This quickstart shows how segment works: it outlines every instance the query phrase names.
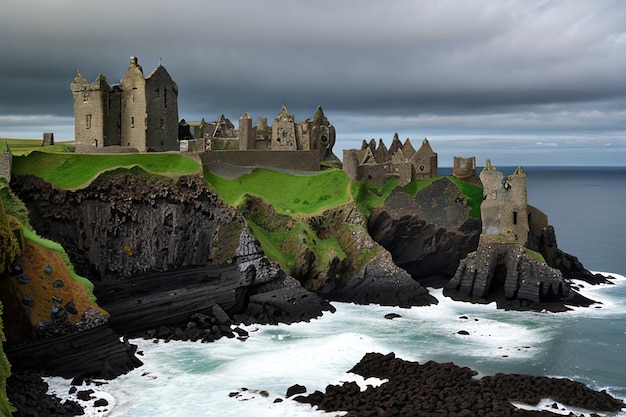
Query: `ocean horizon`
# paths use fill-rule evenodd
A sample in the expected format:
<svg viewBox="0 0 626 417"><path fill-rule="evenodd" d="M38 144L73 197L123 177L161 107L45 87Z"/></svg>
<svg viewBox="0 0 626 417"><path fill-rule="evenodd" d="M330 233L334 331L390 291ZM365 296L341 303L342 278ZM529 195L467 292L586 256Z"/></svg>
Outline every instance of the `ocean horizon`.
<svg viewBox="0 0 626 417"><path fill-rule="evenodd" d="M364 381L356 375L347 373L367 352L395 353L398 357L422 363L431 360L470 367L485 376L500 372L565 377L581 382L596 390L605 390L615 397L626 400L626 260L623 254L626 220L622 217L626 203L626 167L523 167L527 175L528 202L546 213L555 230L559 248L579 258L586 268L615 276L614 283L595 286L579 282L583 295L596 300L598 304L561 313L505 311L496 309L495 304L479 305L452 301L442 295L441 290L429 289L439 301L438 305L406 309L373 305L363 306L345 303L332 303L338 310L306 323L272 326L266 325L246 326L250 336L247 340L222 339L214 343L170 342L136 339L131 342L138 345L143 366L102 385L89 385L95 396L106 399L109 406L86 409L86 416L128 417L151 416L276 416L337 415L341 413L324 413L285 398L287 388L295 384L305 385L309 393L343 381L355 380L361 385L382 383L374 380ZM75 398L68 394L71 380L49 377L50 391L62 398ZM516 168L495 166L507 177ZM384 319L389 312L402 316L393 320ZM614 416L626 417L623 410ZM444 167L439 174L449 174ZM548 403L538 405L544 410Z"/></svg>

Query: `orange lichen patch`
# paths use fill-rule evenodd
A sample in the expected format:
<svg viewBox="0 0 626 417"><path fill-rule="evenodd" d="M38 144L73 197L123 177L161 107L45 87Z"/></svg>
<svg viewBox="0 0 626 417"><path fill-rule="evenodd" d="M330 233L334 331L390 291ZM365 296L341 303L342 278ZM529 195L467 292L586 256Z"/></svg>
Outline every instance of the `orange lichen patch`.
<svg viewBox="0 0 626 417"><path fill-rule="evenodd" d="M23 272L31 279L29 283L19 283L17 278L13 278L16 298L23 299L25 295L33 300L33 306L30 312L30 321L33 326L41 320L49 321L53 307L63 307L72 301L77 311L77 314L66 314L71 324L79 321L85 311L90 307L95 308L108 315L93 302L89 300L86 288L73 279L64 262L57 253L27 241L21 256Z"/></svg>

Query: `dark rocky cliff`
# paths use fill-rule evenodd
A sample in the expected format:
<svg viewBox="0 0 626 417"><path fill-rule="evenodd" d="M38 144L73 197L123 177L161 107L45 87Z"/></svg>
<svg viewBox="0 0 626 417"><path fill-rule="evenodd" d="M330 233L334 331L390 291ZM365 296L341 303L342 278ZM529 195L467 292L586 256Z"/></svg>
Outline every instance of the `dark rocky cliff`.
<svg viewBox="0 0 626 417"><path fill-rule="evenodd" d="M38 233L64 245L78 273L92 279L100 306L112 315L107 324L118 335L147 335L160 338L210 341L223 336L233 337L233 322L275 323L308 320L333 307L319 295L332 300L406 306L425 305L437 302L420 283L443 286L453 277L461 260L476 249L481 228L479 219L470 217L466 197L448 178L436 181L413 197L396 188L382 207L374 210L367 222L351 202L296 221L305 222L313 236L302 237L314 242L332 238L344 252L332 254L293 243L280 249L292 251L296 262L292 270L285 272L266 257L260 245L248 230L247 221L269 230L286 230L293 226L294 218L276 214L271 207L258 198L249 196L238 210L229 206L207 186L202 176L156 177L137 170L120 170L102 175L84 188L76 190L60 190L35 177L18 177L11 185L30 210L30 221ZM565 277L594 278L576 259L558 250L552 228L546 228L530 238L534 248L543 254L550 265L560 268ZM323 254L329 261L318 259Z"/></svg>
<svg viewBox="0 0 626 417"><path fill-rule="evenodd" d="M20 177L13 180L12 187L29 209L31 223L38 233L64 245L78 273L92 279L99 306L112 315L105 325L115 341L122 335L148 335L161 338L210 341L223 336L233 337L232 317L263 323L291 322L311 319L332 308L326 301L304 289L297 281L287 276L272 262L267 259L254 238L248 233L245 219L206 187L201 176L188 176L174 179L121 170L100 176L85 188L77 190L60 190L35 177ZM64 365L62 359L49 357L63 351L63 341L67 342L64 350L71 351L72 343L90 347L90 343L67 339L58 339L59 347L53 350L40 348L34 343L29 343L30 352L37 352L37 365L54 364L45 370L58 375L63 368L72 369L81 368L81 375L101 375L101 365L84 360ZM27 369L29 360L25 344L12 351L12 360L18 369ZM113 376L130 369L125 366L115 366L103 376ZM266 293L279 290L282 299L290 302L275 303ZM131 355L122 361L132 367L140 362L133 362L132 350L126 349Z"/></svg>
<svg viewBox="0 0 626 417"><path fill-rule="evenodd" d="M13 182L12 187L29 208L31 223L38 233L62 244L66 249L78 273L96 281L211 263L226 263L233 259L245 221L238 213L205 187L201 176L183 176L176 180L123 171L101 175L85 188L77 190L60 190L35 177L23 177Z"/></svg>
<svg viewBox="0 0 626 417"><path fill-rule="evenodd" d="M466 204L466 198L450 180L444 178L433 183L413 197L396 188L382 207L373 210L368 223L369 234L391 253L396 264L410 273L414 279L427 285L443 286L454 274L461 259L477 248L481 227L480 220L469 216L469 209Z"/></svg>
<svg viewBox="0 0 626 417"><path fill-rule="evenodd" d="M592 301L569 289L569 280L575 279L594 284L608 282L607 278L590 272L573 256L558 249L555 231L547 222L547 216L533 208L536 215L545 217L546 225L531 227L528 247L542 255L546 262L531 259L522 248L496 244L478 245L481 234L481 220L470 217L465 195L450 180L443 178L426 187L413 197L396 188L381 207L373 210L368 223L369 234L391 253L396 264L410 273L413 278L424 285L445 287L444 294L460 301L483 302L496 301L500 308L515 309L545 309L560 311L567 309L566 305L590 306Z"/></svg>

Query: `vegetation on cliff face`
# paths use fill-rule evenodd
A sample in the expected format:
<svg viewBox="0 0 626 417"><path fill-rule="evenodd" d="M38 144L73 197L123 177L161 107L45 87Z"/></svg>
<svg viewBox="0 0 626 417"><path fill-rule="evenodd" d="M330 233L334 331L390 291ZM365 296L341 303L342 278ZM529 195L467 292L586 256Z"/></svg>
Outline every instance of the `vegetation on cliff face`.
<svg viewBox="0 0 626 417"><path fill-rule="evenodd" d="M19 253L19 245L10 228L9 217L6 213L0 198L0 277L2 277L8 270L15 258ZM10 366L2 348L2 343L4 339L2 315L2 304L0 301L0 417L10 416L12 411L15 411L9 404L6 392L6 380L10 375ZM6 180L3 177L2 179L6 184Z"/></svg>
<svg viewBox="0 0 626 417"><path fill-rule="evenodd" d="M446 176L445 178L449 179L467 198L466 204L470 208L469 217L481 219L480 208L483 198L483 191L482 187L461 180L453 176ZM437 177L433 178L415 180L404 186L402 190L406 193L412 196L416 196L420 191L443 177Z"/></svg>
<svg viewBox="0 0 626 417"><path fill-rule="evenodd" d="M364 217L366 218L370 217L371 209L382 206L387 198L398 184L398 178L393 178L389 180L381 187L376 187L367 182L353 182L351 188L351 194L356 206Z"/></svg>
<svg viewBox="0 0 626 417"><path fill-rule="evenodd" d="M31 226L28 220L28 210L23 203L9 188L5 178L0 178L0 203L3 203L7 214L12 216L20 223L24 237L34 244L57 253L64 262L72 278L86 288L90 300L95 303L96 299L93 293L93 284L87 279L75 273L74 268L64 248L59 243L40 237ZM0 233L4 232L0 229Z"/></svg>
<svg viewBox="0 0 626 417"><path fill-rule="evenodd" d="M356 187L341 170L333 169L310 175L296 175L261 169L233 180L224 179L207 170L205 177L227 203L236 207L244 216L253 234L259 241L268 257L279 263L284 270L301 281L306 288L312 291L323 291L325 285L355 274L376 254L376 250L368 246L359 246L359 236L366 234L365 225L355 203L366 209L373 204L378 204L380 197L379 190L371 189L365 185ZM360 192L355 200L355 189Z"/></svg>
<svg viewBox="0 0 626 417"><path fill-rule="evenodd" d="M2 313L2 303L0 303L0 417L8 417L12 415L11 413L16 410L10 405L6 392L6 381L10 375L10 365L2 348L2 341L4 341Z"/></svg>
<svg viewBox="0 0 626 417"><path fill-rule="evenodd" d="M36 151L24 156L17 156L13 158L12 174L16 176L23 175L35 175L59 188L76 188L87 184L102 172L119 167L131 167L138 166L151 173L173 175L191 174L201 172L201 164L193 158L177 154L108 154L104 155L61 153L47 153Z"/></svg>
<svg viewBox="0 0 626 417"><path fill-rule="evenodd" d="M351 182L342 170L332 169L309 175L295 175L263 169L258 169L250 173L229 181L205 169L205 178L225 201L236 208L244 215L252 232L259 241L267 255L311 291L322 291L329 281L341 285L340 280L358 273L377 253L377 246L371 246L367 228L367 220L372 210L383 205L398 184L398 179L391 179L381 187L376 187L366 182ZM452 178L451 182L467 197L466 202L472 212L478 212L482 198L482 188ZM420 191L442 177L415 181L402 189L406 193L414 196Z"/></svg>

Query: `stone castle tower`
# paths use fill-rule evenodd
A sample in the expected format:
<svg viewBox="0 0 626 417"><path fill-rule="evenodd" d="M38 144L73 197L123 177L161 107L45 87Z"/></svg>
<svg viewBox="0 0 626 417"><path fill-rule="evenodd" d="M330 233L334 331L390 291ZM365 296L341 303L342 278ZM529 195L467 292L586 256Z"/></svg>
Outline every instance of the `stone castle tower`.
<svg viewBox="0 0 626 417"><path fill-rule="evenodd" d="M245 112L239 120L238 125L239 150L251 150L255 149L256 133L257 129L253 126L252 122L252 118L248 112Z"/></svg>
<svg viewBox="0 0 626 417"><path fill-rule="evenodd" d="M122 146L136 149L141 152L178 150L178 120L178 87L160 63L148 76L144 78L143 70L136 57L131 57L129 67L119 85L110 85L101 73L93 83L88 83L84 76L78 71L71 85L74 102L75 130L75 146L78 153L92 152L108 146Z"/></svg>
<svg viewBox="0 0 626 417"><path fill-rule="evenodd" d="M482 235L491 236L504 243L518 243L522 245L527 244L529 232L526 180L526 176L521 167L517 168L513 174L508 177L507 181L503 183L503 174L491 165L491 161L487 160L484 168L480 175L480 179L483 185L483 201L481 205Z"/></svg>

